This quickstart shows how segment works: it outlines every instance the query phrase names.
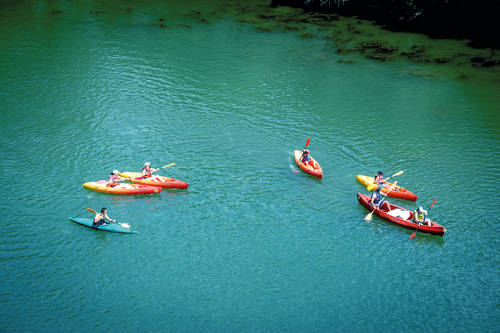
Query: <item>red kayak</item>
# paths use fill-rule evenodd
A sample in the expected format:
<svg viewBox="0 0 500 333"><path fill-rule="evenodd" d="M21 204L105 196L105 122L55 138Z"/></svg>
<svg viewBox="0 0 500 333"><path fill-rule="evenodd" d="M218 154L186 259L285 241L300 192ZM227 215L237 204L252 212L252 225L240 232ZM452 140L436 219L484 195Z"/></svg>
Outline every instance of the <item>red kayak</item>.
<svg viewBox="0 0 500 333"><path fill-rule="evenodd" d="M305 163L301 163L300 161L302 156L302 152L298 150L294 150L294 160L301 170L313 176L317 177L321 179L323 176L323 172L321 167L319 163L313 158L309 155L309 156L311 160L309 162Z"/></svg>
<svg viewBox="0 0 500 333"><path fill-rule="evenodd" d="M374 210L374 214L391 222L412 230L436 235L443 236L446 231L446 228L432 221L431 222L431 226L412 222L413 216L413 212L407 209L391 204L386 201L380 208ZM373 211L373 206L370 205L371 198L368 196L358 192L357 197L360 203L364 205L369 211Z"/></svg>

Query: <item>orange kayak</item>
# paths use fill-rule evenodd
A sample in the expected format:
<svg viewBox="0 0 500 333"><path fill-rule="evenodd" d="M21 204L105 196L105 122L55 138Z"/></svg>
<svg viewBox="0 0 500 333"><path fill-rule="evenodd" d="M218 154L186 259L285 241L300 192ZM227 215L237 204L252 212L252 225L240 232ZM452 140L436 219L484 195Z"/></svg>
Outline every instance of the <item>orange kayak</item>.
<svg viewBox="0 0 500 333"><path fill-rule="evenodd" d="M301 163L300 160L302 156L302 151L296 150L294 150L294 160L301 170L313 176L317 177L321 179L323 176L323 172L321 167L319 163L313 158L309 155L309 156L311 160L305 163Z"/></svg>

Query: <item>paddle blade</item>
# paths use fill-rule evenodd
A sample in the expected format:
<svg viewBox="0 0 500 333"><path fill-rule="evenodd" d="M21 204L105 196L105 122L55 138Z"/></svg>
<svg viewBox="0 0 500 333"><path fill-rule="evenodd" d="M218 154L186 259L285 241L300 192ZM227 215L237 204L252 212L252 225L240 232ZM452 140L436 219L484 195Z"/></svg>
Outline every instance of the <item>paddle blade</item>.
<svg viewBox="0 0 500 333"><path fill-rule="evenodd" d="M130 225L126 223L119 223L121 226L129 229L130 227Z"/></svg>
<svg viewBox="0 0 500 333"><path fill-rule="evenodd" d="M429 210L430 210L437 200L437 198L435 198L435 199L431 205L430 204Z"/></svg>
<svg viewBox="0 0 500 333"><path fill-rule="evenodd" d="M305 148L307 148L307 146L308 146L310 142L310 138L307 138L306 145L305 143Z"/></svg>
<svg viewBox="0 0 500 333"><path fill-rule="evenodd" d="M175 163L171 163L169 164L161 167L161 168L165 168L175 165Z"/></svg>
<svg viewBox="0 0 500 333"><path fill-rule="evenodd" d="M90 212L96 214L97 214L97 212L91 208L85 208Z"/></svg>
<svg viewBox="0 0 500 333"><path fill-rule="evenodd" d="M415 237L416 233L414 231L413 234L408 238L413 239Z"/></svg>
<svg viewBox="0 0 500 333"><path fill-rule="evenodd" d="M371 212L365 216L364 220L368 222L372 220L372 216L374 211Z"/></svg>
<svg viewBox="0 0 500 333"><path fill-rule="evenodd" d="M391 176L392 177L398 176L404 173L404 171L402 170L398 172Z"/></svg>

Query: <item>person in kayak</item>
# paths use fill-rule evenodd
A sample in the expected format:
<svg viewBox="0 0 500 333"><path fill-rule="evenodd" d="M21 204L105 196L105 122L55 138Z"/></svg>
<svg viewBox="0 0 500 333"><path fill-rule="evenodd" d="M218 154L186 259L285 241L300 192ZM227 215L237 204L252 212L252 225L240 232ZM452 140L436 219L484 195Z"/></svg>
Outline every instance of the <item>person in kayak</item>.
<svg viewBox="0 0 500 333"><path fill-rule="evenodd" d="M119 176L119 171L117 170L115 170L110 174L107 185L109 187L114 187L120 184L120 180L125 180L125 178Z"/></svg>
<svg viewBox="0 0 500 333"><path fill-rule="evenodd" d="M371 199L370 205L374 207L375 208L381 208L381 207L385 202L383 197L381 196L386 196L388 195L382 192L381 193L381 189L385 187L385 184L379 184L377 188L373 193Z"/></svg>
<svg viewBox="0 0 500 333"><path fill-rule="evenodd" d="M431 223L429 219L427 217L427 213L429 213L420 206L412 213L414 214L413 221L414 223L423 224L427 224L425 225L431 226Z"/></svg>
<svg viewBox="0 0 500 333"><path fill-rule="evenodd" d="M149 162L146 162L141 172L143 178L148 178L153 176L153 172L157 172L161 169L157 168L157 169L152 168Z"/></svg>
<svg viewBox="0 0 500 333"><path fill-rule="evenodd" d="M310 151L306 149L305 148L302 154L300 162L306 165L309 165L314 168L314 162L309 155Z"/></svg>
<svg viewBox="0 0 500 333"><path fill-rule="evenodd" d="M384 184L386 182L383 177L383 171L381 170L380 169L374 177L374 183L379 184Z"/></svg>
<svg viewBox="0 0 500 333"><path fill-rule="evenodd" d="M107 214L107 209L103 207L100 212L101 213L96 213L96 214L93 221L93 226L96 227L100 226L101 225L106 224L106 220L110 222L116 222L116 220L110 219Z"/></svg>

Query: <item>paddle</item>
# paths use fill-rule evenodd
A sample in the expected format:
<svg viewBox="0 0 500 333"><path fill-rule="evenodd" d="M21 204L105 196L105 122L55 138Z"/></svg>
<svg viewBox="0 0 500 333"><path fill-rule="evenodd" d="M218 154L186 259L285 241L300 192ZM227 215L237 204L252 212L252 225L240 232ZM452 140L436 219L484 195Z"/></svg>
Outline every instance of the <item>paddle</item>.
<svg viewBox="0 0 500 333"><path fill-rule="evenodd" d="M367 190L370 191L372 191L378 187L378 184L371 184L367 186ZM386 179L385 180L385 181L389 180L389 179L402 174L405 172L402 170L394 174Z"/></svg>
<svg viewBox="0 0 500 333"><path fill-rule="evenodd" d="M421 223L418 223L417 229L415 231L409 238L411 239L415 237L416 233L416 231L418 231L419 228ZM427 211L427 214L433 206L437 200L437 198L435 198L435 199L432 203Z"/></svg>
<svg viewBox="0 0 500 333"><path fill-rule="evenodd" d="M384 200L383 198L378 204L370 213L365 216L364 220L368 222L372 220L372 216L375 210L380 207ZM396 186L397 182L396 180L391 187L388 191L388 192L392 190L392 188Z"/></svg>
<svg viewBox="0 0 500 333"><path fill-rule="evenodd" d="M175 163L171 163L167 165L161 167L162 169L165 168L175 165Z"/></svg>
<svg viewBox="0 0 500 333"><path fill-rule="evenodd" d="M126 223L121 223L115 222L113 223L117 223L123 227L127 228L131 228L129 227L131 226ZM92 213L97 214L97 212L91 208L86 208L88 211Z"/></svg>

